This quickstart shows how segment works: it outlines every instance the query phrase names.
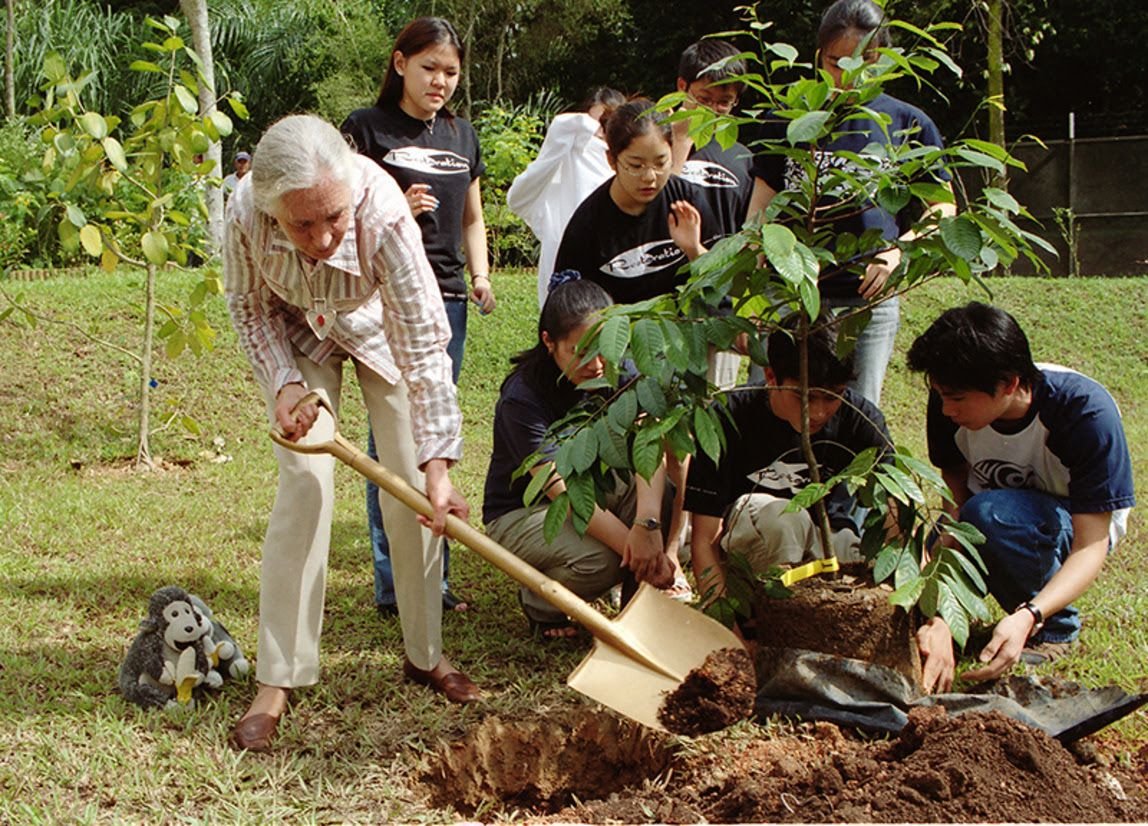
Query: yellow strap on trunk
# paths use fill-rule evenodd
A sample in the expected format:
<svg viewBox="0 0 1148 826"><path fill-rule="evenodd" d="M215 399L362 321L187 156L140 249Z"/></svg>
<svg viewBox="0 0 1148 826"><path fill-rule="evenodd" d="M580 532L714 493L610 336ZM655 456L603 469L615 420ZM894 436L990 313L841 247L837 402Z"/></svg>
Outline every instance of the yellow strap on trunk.
<svg viewBox="0 0 1148 826"><path fill-rule="evenodd" d="M840 570L840 565L836 556L825 559L819 559L788 570L780 578L781 583L787 587L810 577L823 573L832 573Z"/></svg>

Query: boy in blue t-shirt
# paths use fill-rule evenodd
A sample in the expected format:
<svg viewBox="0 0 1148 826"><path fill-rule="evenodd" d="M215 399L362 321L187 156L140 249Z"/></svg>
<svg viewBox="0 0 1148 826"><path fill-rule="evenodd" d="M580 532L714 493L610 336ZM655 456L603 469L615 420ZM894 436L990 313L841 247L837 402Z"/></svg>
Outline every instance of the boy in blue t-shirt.
<svg viewBox="0 0 1148 826"><path fill-rule="evenodd" d="M1008 671L1017 661L1040 662L1055 658L1079 635L1080 617L1071 603L1087 590L1100 572L1109 551L1125 532L1128 513L1134 502L1131 460L1117 404L1103 386L1081 374L1059 366L1034 364L1026 336L1013 317L1001 309L975 302L945 312L914 342L908 354L909 369L927 374L931 389L928 412L929 455L955 496L954 516L977 527L987 538L979 550L988 568L988 590L1009 614L997 624L991 640L978 657L983 666L963 675L970 680L992 679ZM951 685L954 661L949 630L938 617L922 628L918 637L925 664L925 687Z"/></svg>

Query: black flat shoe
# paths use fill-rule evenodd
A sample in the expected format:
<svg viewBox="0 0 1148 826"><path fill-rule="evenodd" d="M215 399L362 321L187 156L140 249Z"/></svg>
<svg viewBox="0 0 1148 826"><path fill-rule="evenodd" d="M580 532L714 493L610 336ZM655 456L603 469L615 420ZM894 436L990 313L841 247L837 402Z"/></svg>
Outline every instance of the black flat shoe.
<svg viewBox="0 0 1148 826"><path fill-rule="evenodd" d="M391 603L384 604L376 604L376 610L379 615L384 618L390 618L397 617L399 614L397 604Z"/></svg>

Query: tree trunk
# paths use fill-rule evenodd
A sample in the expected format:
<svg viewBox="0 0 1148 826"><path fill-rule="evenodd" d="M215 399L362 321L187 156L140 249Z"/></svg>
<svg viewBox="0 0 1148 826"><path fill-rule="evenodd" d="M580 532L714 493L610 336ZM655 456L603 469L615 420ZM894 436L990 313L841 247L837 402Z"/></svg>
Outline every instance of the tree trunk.
<svg viewBox="0 0 1148 826"><path fill-rule="evenodd" d="M138 424L138 444L136 462L137 468L150 469L154 467L150 452L149 434L150 428L150 393L152 377L152 350L154 338L155 290L157 266L149 261L146 268L145 322L143 340L141 349L139 413Z"/></svg>
<svg viewBox="0 0 1148 826"><path fill-rule="evenodd" d="M193 46L202 61L203 76L200 80L198 95L201 116L206 116L215 110L217 104L209 18L206 0L180 0L180 7L187 19L192 33ZM205 194L208 217L208 240L211 254L216 255L220 249L222 241L224 200L221 187L211 185ZM221 146L217 141L210 145L205 158L212 162L218 176L222 178L224 174L221 163Z"/></svg>
<svg viewBox="0 0 1148 826"><path fill-rule="evenodd" d="M8 119L13 119L16 113L15 104L14 65L15 39L15 0L6 0L7 23L6 32L5 75L5 92L6 114Z"/></svg>
<svg viewBox="0 0 1148 826"><path fill-rule="evenodd" d="M1003 0L988 0L987 14L988 90L990 104L988 108L989 118L989 141L1001 147L1006 148L1005 134L1003 32ZM1007 189L1007 176L999 173L994 176L992 185Z"/></svg>

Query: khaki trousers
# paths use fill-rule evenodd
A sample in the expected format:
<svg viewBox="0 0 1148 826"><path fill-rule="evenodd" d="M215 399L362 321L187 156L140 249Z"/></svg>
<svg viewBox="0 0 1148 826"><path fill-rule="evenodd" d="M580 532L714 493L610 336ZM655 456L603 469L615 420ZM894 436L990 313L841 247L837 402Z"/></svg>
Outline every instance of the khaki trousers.
<svg viewBox="0 0 1148 826"><path fill-rule="evenodd" d="M754 570L760 573L775 565L788 566L826 558L817 526L807 510L786 513L790 500L763 493L751 493L739 497L731 508L725 522L720 544L724 551L743 555ZM842 564L861 561L859 537L854 532L842 529L831 533L832 552Z"/></svg>
<svg viewBox="0 0 1148 826"><path fill-rule="evenodd" d="M308 455L273 446L279 467L278 491L265 536L261 567L259 635L256 675L259 682L284 688L316 684L319 674L319 646L324 608L325 584L334 500L334 458L326 454ZM379 494L391 546L395 584L406 655L417 668L431 669L441 660L441 616L442 542L419 524L414 512L386 493ZM352 359L379 450L380 462L420 490L426 489L423 474L418 470L405 382L393 385ZM337 413L339 405L344 357L333 356L320 366L296 351L296 363L310 389L325 393ZM266 399L270 421L274 424L274 397Z"/></svg>

